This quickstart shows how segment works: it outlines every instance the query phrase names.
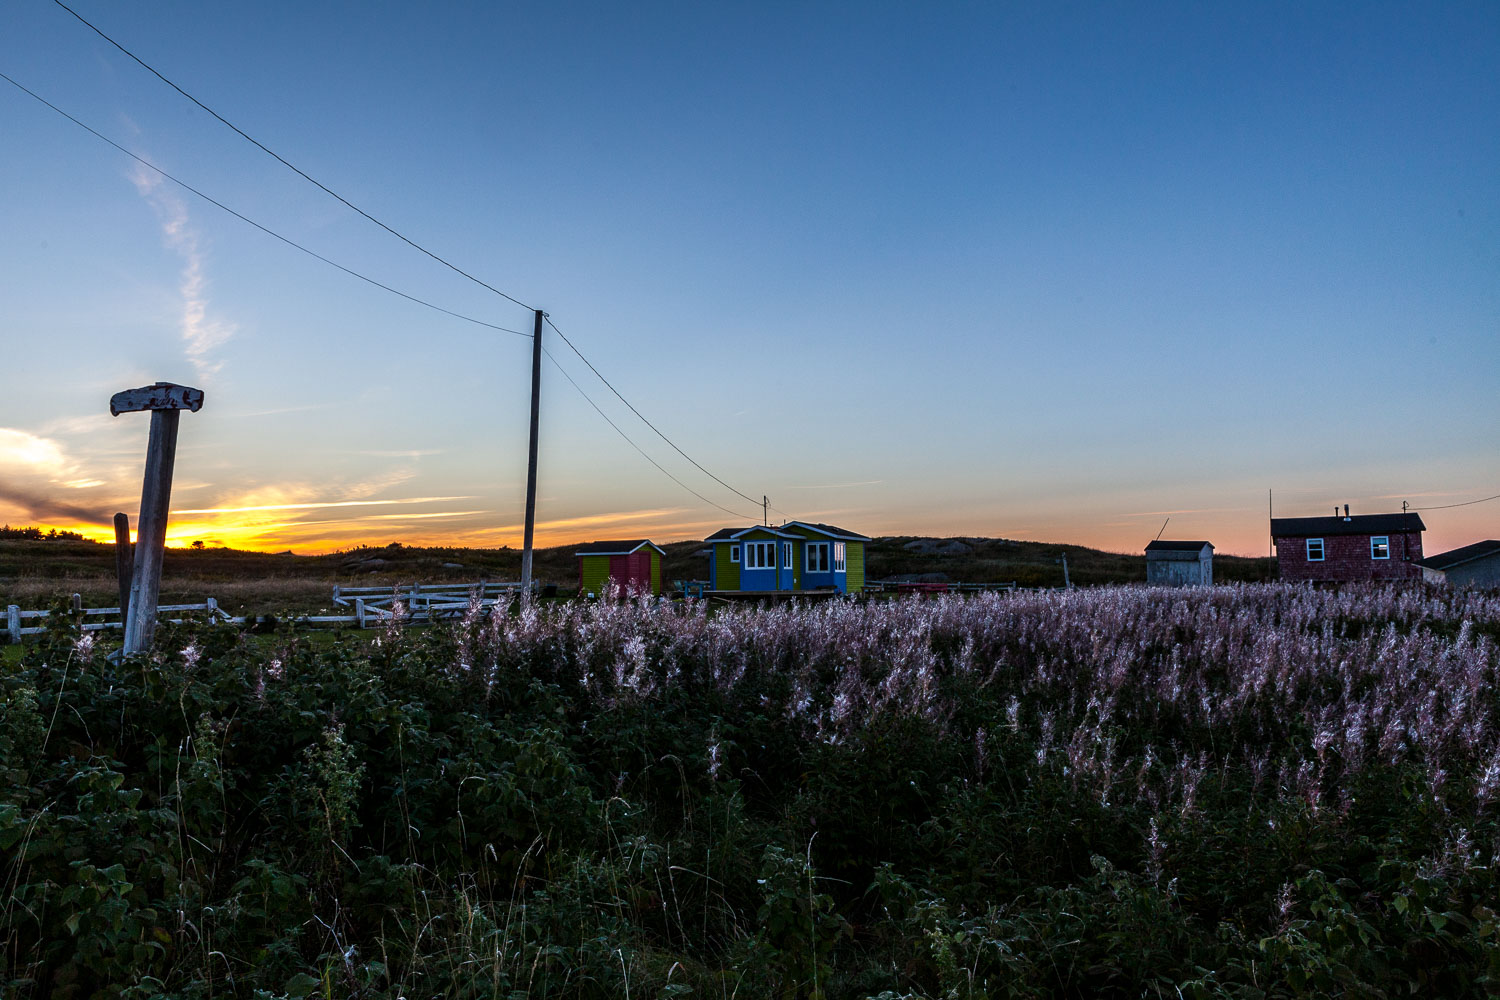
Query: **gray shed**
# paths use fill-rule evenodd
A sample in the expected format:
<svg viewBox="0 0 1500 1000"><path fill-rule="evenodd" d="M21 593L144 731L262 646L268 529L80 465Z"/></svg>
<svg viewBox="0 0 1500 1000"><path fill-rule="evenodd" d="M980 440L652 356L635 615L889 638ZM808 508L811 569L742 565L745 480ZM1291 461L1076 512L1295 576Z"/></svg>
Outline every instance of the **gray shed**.
<svg viewBox="0 0 1500 1000"><path fill-rule="evenodd" d="M1486 588L1500 586L1500 540L1486 540L1423 559L1418 563L1422 568L1423 579L1429 583Z"/></svg>
<svg viewBox="0 0 1500 1000"><path fill-rule="evenodd" d="M1147 545L1145 552L1147 563L1147 583L1151 585L1176 586L1207 586L1213 583L1212 563L1213 545L1205 541L1156 540Z"/></svg>

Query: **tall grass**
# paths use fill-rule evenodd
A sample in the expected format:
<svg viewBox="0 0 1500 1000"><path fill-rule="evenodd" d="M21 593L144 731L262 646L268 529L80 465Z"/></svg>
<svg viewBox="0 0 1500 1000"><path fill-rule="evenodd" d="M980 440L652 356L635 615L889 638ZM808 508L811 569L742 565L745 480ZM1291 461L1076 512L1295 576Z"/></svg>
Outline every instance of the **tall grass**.
<svg viewBox="0 0 1500 1000"><path fill-rule="evenodd" d="M5 678L0 738L3 979L11 996L621 996L810 997L1483 995L1500 974L1495 878L1500 802L1500 597L1470 592L1258 585L1179 591L1133 588L705 612L626 599L540 606L509 616L320 646L285 632L270 650L223 626L166 629L154 654L114 665L66 619Z"/></svg>

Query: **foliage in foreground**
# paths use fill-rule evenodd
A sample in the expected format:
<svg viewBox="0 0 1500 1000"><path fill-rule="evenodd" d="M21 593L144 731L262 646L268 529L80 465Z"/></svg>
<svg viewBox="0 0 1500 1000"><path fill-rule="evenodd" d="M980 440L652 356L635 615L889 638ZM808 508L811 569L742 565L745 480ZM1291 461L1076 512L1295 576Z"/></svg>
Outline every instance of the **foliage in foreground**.
<svg viewBox="0 0 1500 1000"><path fill-rule="evenodd" d="M1133 589L777 609L716 615L626 601L555 606L514 618L314 647L288 633L272 655L234 630L206 627L165 632L155 655L113 665L66 621L3 679L0 727L0 981L12 996L497 997L530 996L895 997L1486 995L1500 990L1495 871L1500 803L1499 599L1470 593L1254 586L1180 592Z"/></svg>

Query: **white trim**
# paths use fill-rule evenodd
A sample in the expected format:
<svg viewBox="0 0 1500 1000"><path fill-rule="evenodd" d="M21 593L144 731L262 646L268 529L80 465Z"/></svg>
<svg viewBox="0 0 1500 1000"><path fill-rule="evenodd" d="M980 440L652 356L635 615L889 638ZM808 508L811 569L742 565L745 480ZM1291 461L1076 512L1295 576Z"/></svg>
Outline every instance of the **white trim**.
<svg viewBox="0 0 1500 1000"><path fill-rule="evenodd" d="M739 563L741 559L741 546L737 543L730 544L730 560L734 563Z"/></svg>
<svg viewBox="0 0 1500 1000"><path fill-rule="evenodd" d="M1320 562L1326 560L1326 544L1324 538L1306 538L1306 557L1308 562ZM1315 544L1317 547L1317 555L1313 556L1313 548Z"/></svg>
<svg viewBox="0 0 1500 1000"><path fill-rule="evenodd" d="M793 566L793 543L790 541L782 541L782 560L777 569L790 568Z"/></svg>
<svg viewBox="0 0 1500 1000"><path fill-rule="evenodd" d="M1389 536L1370 536L1371 560L1390 560L1390 546ZM1384 555L1376 555L1377 549L1376 548L1377 540L1384 550Z"/></svg>
<svg viewBox="0 0 1500 1000"><path fill-rule="evenodd" d="M824 530L806 522L796 521L787 521L781 528L787 528L796 526L829 538L867 542L872 540L871 538L853 533L840 534Z"/></svg>
<svg viewBox="0 0 1500 1000"><path fill-rule="evenodd" d="M808 541L805 545L805 571L810 574L828 572L831 564L830 551L831 542L823 541ZM821 553L821 557L815 563L814 556L815 551Z"/></svg>
<svg viewBox="0 0 1500 1000"><path fill-rule="evenodd" d="M776 565L776 541L762 540L753 540L742 543L744 555L744 568L753 570L778 569Z"/></svg>
<svg viewBox="0 0 1500 1000"><path fill-rule="evenodd" d="M846 573L846 544L842 541L833 542L833 557L832 564L833 572L838 573Z"/></svg>

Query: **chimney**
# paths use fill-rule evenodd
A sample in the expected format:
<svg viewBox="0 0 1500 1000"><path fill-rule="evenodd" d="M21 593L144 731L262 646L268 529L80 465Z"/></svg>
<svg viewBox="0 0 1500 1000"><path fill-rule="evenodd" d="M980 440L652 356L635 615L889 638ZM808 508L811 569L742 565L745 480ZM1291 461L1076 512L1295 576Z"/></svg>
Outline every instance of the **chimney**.
<svg viewBox="0 0 1500 1000"><path fill-rule="evenodd" d="M1344 515L1347 520L1350 514L1350 509L1349 504L1345 503L1344 506Z"/></svg>

